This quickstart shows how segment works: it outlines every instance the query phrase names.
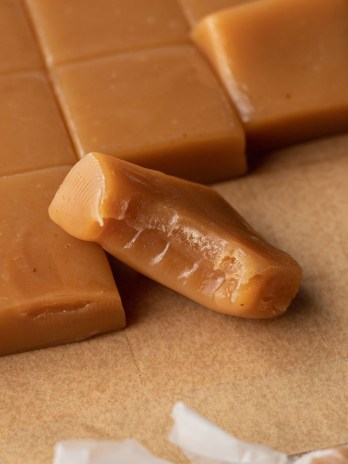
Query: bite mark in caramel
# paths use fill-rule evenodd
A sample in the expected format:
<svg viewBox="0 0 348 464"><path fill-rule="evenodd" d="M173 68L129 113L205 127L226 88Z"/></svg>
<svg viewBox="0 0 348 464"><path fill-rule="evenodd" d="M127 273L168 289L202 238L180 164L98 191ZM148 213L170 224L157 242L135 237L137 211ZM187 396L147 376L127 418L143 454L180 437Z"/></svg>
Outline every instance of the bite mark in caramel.
<svg viewBox="0 0 348 464"><path fill-rule="evenodd" d="M297 291L300 284L302 273L300 266L288 255L265 242L223 198L210 188L140 167L106 155L93 153L86 156L75 165L65 179L49 208L50 217L67 232L80 239L97 241L110 253L133 268L205 306L219 312L252 318L268 318L284 313Z"/></svg>

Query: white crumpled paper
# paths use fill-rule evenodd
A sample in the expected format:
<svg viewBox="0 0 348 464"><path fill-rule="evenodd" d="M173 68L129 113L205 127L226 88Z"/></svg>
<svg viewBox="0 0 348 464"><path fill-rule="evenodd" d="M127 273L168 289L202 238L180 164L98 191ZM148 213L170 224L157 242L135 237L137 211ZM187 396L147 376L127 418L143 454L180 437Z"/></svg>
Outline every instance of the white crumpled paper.
<svg viewBox="0 0 348 464"><path fill-rule="evenodd" d="M348 446L343 446L338 448L326 450L316 451L306 454L297 460L296 460L294 464L348 464Z"/></svg>
<svg viewBox="0 0 348 464"><path fill-rule="evenodd" d="M115 464L119 463L126 464L173 464L154 456L135 440L113 441L76 440L70 441L64 441L57 443L53 460L53 464Z"/></svg>
<svg viewBox="0 0 348 464"><path fill-rule="evenodd" d="M180 447L186 456L195 464L288 464L287 456L264 446L247 443L239 440L228 434L224 431L211 423L190 409L182 403L178 403L173 407L172 416L174 420L174 426L169 437L170 441Z"/></svg>
<svg viewBox="0 0 348 464"><path fill-rule="evenodd" d="M175 404L172 413L174 425L169 437L170 441L179 447L190 460L192 464L289 464L288 457L267 447L248 443L237 439L211 423L180 402ZM114 441L72 440L59 442L56 446L53 464L173 464L168 461L160 459L154 456L135 440ZM334 456L335 450L326 450L310 453L296 460L293 464L315 464L319 458L325 459ZM320 461L320 463L337 464L348 464L348 459L343 458L343 460L334 460Z"/></svg>

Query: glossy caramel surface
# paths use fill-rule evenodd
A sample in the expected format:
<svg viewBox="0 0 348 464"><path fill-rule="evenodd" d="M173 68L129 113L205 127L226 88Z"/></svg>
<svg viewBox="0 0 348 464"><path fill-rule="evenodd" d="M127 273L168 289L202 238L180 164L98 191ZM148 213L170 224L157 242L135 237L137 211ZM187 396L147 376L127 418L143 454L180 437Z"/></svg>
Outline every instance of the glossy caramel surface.
<svg viewBox="0 0 348 464"><path fill-rule="evenodd" d="M202 304L216 311L251 318L262 318L273 317L284 313L298 289L301 279L302 269L290 256L266 243L223 198L210 188L150 170L104 155L92 153L86 156L73 167L58 191L49 209L50 217L67 232L81 239L98 241L111 254L140 272Z"/></svg>

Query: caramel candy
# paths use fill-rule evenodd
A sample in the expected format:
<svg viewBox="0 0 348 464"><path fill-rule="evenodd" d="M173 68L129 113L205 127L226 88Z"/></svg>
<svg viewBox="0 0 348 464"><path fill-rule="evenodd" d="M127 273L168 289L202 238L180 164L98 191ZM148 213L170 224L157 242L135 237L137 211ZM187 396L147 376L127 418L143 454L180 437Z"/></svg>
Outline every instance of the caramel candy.
<svg viewBox="0 0 348 464"><path fill-rule="evenodd" d="M124 315L118 292L111 273L106 256L98 245L81 241L69 236L54 224L48 217L47 208L59 184L68 171L69 167L59 167L0 178L0 200L1 222L0 247L0 355L7 354L84 339L96 334L122 328L125 323Z"/></svg>
<svg viewBox="0 0 348 464"><path fill-rule="evenodd" d="M210 188L140 167L112 157L95 153L87 155L74 166L62 184L49 208L50 217L67 232L80 239L97 241L110 253L133 268L159 282L216 311L248 318L267 318L277 316L284 312L297 292L301 278L301 268L290 256L266 243L237 213L223 198Z"/></svg>
<svg viewBox="0 0 348 464"><path fill-rule="evenodd" d="M56 87L77 149L81 157L91 151L99 150L146 167L154 168L175 175L204 182L211 182L242 174L246 171L246 161L244 153L244 132L221 86L204 60L192 46L176 46L136 52L60 67L56 73Z"/></svg>
<svg viewBox="0 0 348 464"><path fill-rule="evenodd" d="M27 73L0 76L0 138L2 146L0 157L0 175L8 174L53 166L76 163L76 157L62 118L46 77L40 72L29 72Z"/></svg>
<svg viewBox="0 0 348 464"><path fill-rule="evenodd" d="M169 44L180 43L189 40L189 30L183 14L175 0L129 0L125 1L101 0L27 0L27 4L31 14L45 54L46 59L49 64L67 62L120 51L153 47Z"/></svg>
<svg viewBox="0 0 348 464"><path fill-rule="evenodd" d="M0 0L0 73L14 71L38 69L42 67L42 63L41 58L22 5L21 0Z"/></svg>
<svg viewBox="0 0 348 464"><path fill-rule="evenodd" d="M194 40L211 61L238 109L246 130L251 149L261 151L266 150L348 129L348 67L347 63L348 49L348 0L264 0L253 2L209 16L199 23L193 33Z"/></svg>
<svg viewBox="0 0 348 464"><path fill-rule="evenodd" d="M227 9L251 1L257 1L255 0L179 0L181 4L185 14L192 27L201 19L208 15L224 9Z"/></svg>

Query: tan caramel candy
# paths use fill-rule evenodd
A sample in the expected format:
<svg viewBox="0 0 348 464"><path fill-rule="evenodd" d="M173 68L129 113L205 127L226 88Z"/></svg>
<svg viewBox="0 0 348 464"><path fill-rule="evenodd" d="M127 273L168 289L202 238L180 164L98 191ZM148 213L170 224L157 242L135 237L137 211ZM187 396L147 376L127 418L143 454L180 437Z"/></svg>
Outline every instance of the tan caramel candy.
<svg viewBox="0 0 348 464"><path fill-rule="evenodd" d="M67 232L80 239L97 241L110 253L130 266L163 284L216 311L251 318L267 318L279 315L285 311L298 290L301 278L301 268L290 256L268 244L212 189L150 170L102 154L88 154L74 166L59 189L49 209L50 217Z"/></svg>
<svg viewBox="0 0 348 464"><path fill-rule="evenodd" d="M0 0L0 73L13 71L17 71L37 69L42 67L42 63L38 49L21 1L19 0Z"/></svg>
<svg viewBox="0 0 348 464"><path fill-rule="evenodd" d="M74 164L76 160L76 156L47 79L42 72L29 72L25 73L0 76L0 137L2 148L0 155L0 175L8 174L59 165Z"/></svg>
<svg viewBox="0 0 348 464"><path fill-rule="evenodd" d="M241 4L252 1L257 1L255 0L179 0L190 24L193 26L201 19L210 14L215 13L218 11L240 5Z"/></svg>
<svg viewBox="0 0 348 464"><path fill-rule="evenodd" d="M91 151L99 150L137 164L166 172L175 175L204 182L211 182L242 174L246 171L246 161L244 151L244 132L221 86L199 53L192 46L176 46L130 53L61 67L56 74L57 89L76 146L81 157Z"/></svg>
<svg viewBox="0 0 348 464"><path fill-rule="evenodd" d="M185 18L176 0L129 0L125 1L109 0L27 0L27 4L42 45L48 63L61 63L121 51L154 47L188 41L189 31Z"/></svg>
<svg viewBox="0 0 348 464"><path fill-rule="evenodd" d="M106 257L101 248L95 244L80 241L66 234L48 218L47 208L59 184L68 171L67 166L0 178L0 209L1 213L0 256L0 355L10 354L32 349L80 340L101 333L121 328L125 325L123 309Z"/></svg>
<svg viewBox="0 0 348 464"><path fill-rule="evenodd" d="M263 0L253 2L209 16L199 23L193 33L193 38L212 63L224 84L239 112L246 129L248 139L252 150L266 150L348 129L348 67L347 63L348 49L348 0Z"/></svg>

